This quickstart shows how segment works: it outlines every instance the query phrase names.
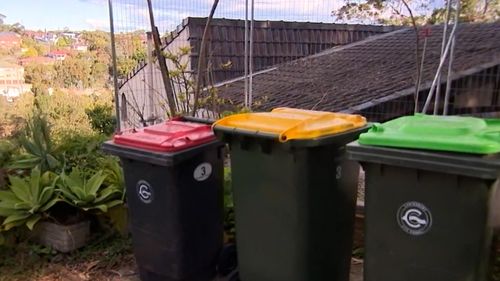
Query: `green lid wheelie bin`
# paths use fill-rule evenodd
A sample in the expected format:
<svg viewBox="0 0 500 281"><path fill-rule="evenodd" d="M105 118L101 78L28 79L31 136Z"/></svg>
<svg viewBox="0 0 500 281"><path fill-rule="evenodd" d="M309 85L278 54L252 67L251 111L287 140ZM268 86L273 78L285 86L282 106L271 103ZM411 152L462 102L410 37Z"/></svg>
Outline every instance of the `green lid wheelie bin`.
<svg viewBox="0 0 500 281"><path fill-rule="evenodd" d="M172 120L160 124L115 135L113 140L103 144L103 150L120 157L123 165L133 247L140 275L141 281L210 281L216 276L216 265L223 243L223 152L224 144L216 139L210 126L177 120Z"/></svg>
<svg viewBox="0 0 500 281"><path fill-rule="evenodd" d="M376 124L356 142L349 144L347 148L349 157L360 162L365 170L365 248L364 281L452 281L463 280L486 281L492 235L492 226L489 222L492 208L500 208L498 203L491 200L497 189L494 184L500 174L500 120L487 120L470 117L414 115L399 118L380 125Z"/></svg>
<svg viewBox="0 0 500 281"><path fill-rule="evenodd" d="M215 122L214 127L215 134L230 145L231 167L236 227L236 239L240 277L242 281L320 281L325 280L348 281L349 276L359 165L345 158L345 144L357 138L360 133L367 130L366 120L362 116L285 108L279 108L267 113L249 113L230 116Z"/></svg>

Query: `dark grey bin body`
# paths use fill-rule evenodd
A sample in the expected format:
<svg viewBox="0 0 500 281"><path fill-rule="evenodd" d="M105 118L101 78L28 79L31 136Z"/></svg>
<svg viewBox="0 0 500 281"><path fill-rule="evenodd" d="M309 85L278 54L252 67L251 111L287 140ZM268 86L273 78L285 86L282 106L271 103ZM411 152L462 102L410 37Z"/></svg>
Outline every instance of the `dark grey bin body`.
<svg viewBox="0 0 500 281"><path fill-rule="evenodd" d="M351 258L357 183L359 171L359 164L347 159L345 153L345 144L357 138L361 132L367 131L369 126L335 135L308 140L295 140L284 143L278 142L277 135L258 133L235 129L215 128L216 135L229 144L231 151L231 164L235 207L239 273L242 281L348 281Z"/></svg>
<svg viewBox="0 0 500 281"><path fill-rule="evenodd" d="M205 281L212 280L216 273L216 264L223 241L223 198L222 194L223 178L223 144L215 141L175 153L159 153L127 147L108 142L103 145L103 150L120 157L122 161L127 190L127 199L134 252L140 272L141 281ZM202 181L196 180L193 175L195 169L202 163L209 163L212 168L211 176ZM140 186L145 183L151 188L147 190L151 197L151 202L145 203L138 193Z"/></svg>
<svg viewBox="0 0 500 281"><path fill-rule="evenodd" d="M463 280L486 281L492 233L492 228L487 224L490 211L489 202L493 184L500 171L500 161L498 156L481 157L472 155L366 146L353 143L347 146L349 158L360 162L365 170L365 252L364 281L456 281Z"/></svg>

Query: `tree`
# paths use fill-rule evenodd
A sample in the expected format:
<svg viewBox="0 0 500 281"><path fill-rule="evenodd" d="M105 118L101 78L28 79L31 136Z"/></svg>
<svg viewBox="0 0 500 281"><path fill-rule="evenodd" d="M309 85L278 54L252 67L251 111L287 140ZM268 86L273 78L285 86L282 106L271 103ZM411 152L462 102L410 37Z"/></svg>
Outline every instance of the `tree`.
<svg viewBox="0 0 500 281"><path fill-rule="evenodd" d="M92 61L91 72L92 80L99 84L103 84L111 74L111 68L110 64L111 60L111 41L110 34L106 32L102 31L83 31L81 37L88 45L89 49L88 55L92 56Z"/></svg>
<svg viewBox="0 0 500 281"><path fill-rule="evenodd" d="M126 77L127 74L131 73L136 66L137 64L137 62L131 58L125 57L117 57L117 71L118 77L122 78Z"/></svg>
<svg viewBox="0 0 500 281"><path fill-rule="evenodd" d="M89 87L103 87L109 79L109 73L108 68L109 62L108 58L102 55L98 55L95 51L89 51L91 52L80 53L75 57L80 60L85 62L90 67L89 80Z"/></svg>
<svg viewBox="0 0 500 281"><path fill-rule="evenodd" d="M31 37L24 35L22 37L21 44L22 48L34 48L36 51L38 55L45 55L47 51L47 47L40 43L39 43Z"/></svg>
<svg viewBox="0 0 500 281"><path fill-rule="evenodd" d="M32 84L32 91L36 94L45 94L48 92L48 88L54 86L54 82L56 79L56 74L54 69L52 65L36 64L30 64L25 67L25 79L26 83Z"/></svg>
<svg viewBox="0 0 500 281"><path fill-rule="evenodd" d="M86 41L89 47L89 51L94 51L100 53L105 53L109 55L110 57L111 52L110 47L111 43L110 42L110 34L106 32L102 31L85 31L81 33L81 38Z"/></svg>
<svg viewBox="0 0 500 281"><path fill-rule="evenodd" d="M19 23L9 24L5 24L6 15L0 14L0 32L6 32L4 31L10 32L14 32L20 34L24 33L25 27Z"/></svg>
<svg viewBox="0 0 500 281"><path fill-rule="evenodd" d="M491 22L495 21L500 20L500 0L486 0L482 1L478 0L466 0L468 1L461 0L460 19L461 22ZM445 21L445 16L446 8L435 8L426 22L431 24L442 23Z"/></svg>
<svg viewBox="0 0 500 281"><path fill-rule="evenodd" d="M58 63L54 66L56 74L57 79L60 87L69 88L69 87L86 88L90 86L91 78L90 80L91 67L91 63L87 60L79 58L71 57L67 57L64 61Z"/></svg>
<svg viewBox="0 0 500 281"><path fill-rule="evenodd" d="M337 10L334 10L332 14L336 17L337 21L343 22L348 21L357 21L384 24L407 25L413 25L413 19L416 25L420 25L428 23L440 23L444 22L445 6L441 7L436 7L436 0L355 0L353 1L347 0L343 6ZM461 21L466 22L489 21L495 21L500 19L500 0L461 0Z"/></svg>
<svg viewBox="0 0 500 281"><path fill-rule="evenodd" d="M19 23L15 23L13 24L0 24L0 31L13 32L20 34L24 33L25 27Z"/></svg>
<svg viewBox="0 0 500 281"><path fill-rule="evenodd" d="M85 112L90 121L90 124L93 130L101 134L108 135L112 135L115 129L116 121L114 114L114 107L108 104L98 104L93 107L88 109L87 108Z"/></svg>
<svg viewBox="0 0 500 281"><path fill-rule="evenodd" d="M71 38L64 36L62 36L58 38L55 45L60 48L66 48L70 46L71 46L73 40Z"/></svg>
<svg viewBox="0 0 500 281"><path fill-rule="evenodd" d="M30 47L23 53L22 57L35 57L39 55L37 50L35 48L31 47Z"/></svg>
<svg viewBox="0 0 500 281"><path fill-rule="evenodd" d="M47 115L53 131L56 138L64 136L64 134L69 133L90 134L92 131L87 115L85 113L85 109L89 107L91 103L91 98L84 95L73 93L69 93L68 91L56 89L52 95L47 95L39 97L40 106L43 112Z"/></svg>
<svg viewBox="0 0 500 281"><path fill-rule="evenodd" d="M119 77L124 77L128 74L142 61L146 60L146 50L145 46L142 41L141 36L145 32L141 31L138 31L129 33L117 35L116 39L117 63L117 70Z"/></svg>

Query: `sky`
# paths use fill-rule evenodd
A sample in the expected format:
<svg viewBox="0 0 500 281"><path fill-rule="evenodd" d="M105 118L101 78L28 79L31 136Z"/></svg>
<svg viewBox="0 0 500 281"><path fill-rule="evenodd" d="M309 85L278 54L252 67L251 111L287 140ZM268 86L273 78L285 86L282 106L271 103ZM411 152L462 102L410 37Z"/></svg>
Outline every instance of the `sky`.
<svg viewBox="0 0 500 281"><path fill-rule="evenodd" d="M0 0L0 13L6 16L5 22L12 24L18 22L25 26L26 29L39 30L50 30L63 29L67 27L73 30L94 29L104 29L109 26L108 9L105 1L91 1L69 0Z"/></svg>
<svg viewBox="0 0 500 281"><path fill-rule="evenodd" d="M6 16L5 22L12 24L18 22L31 30L61 30L67 27L71 30L109 30L109 23L108 0L0 0L0 13ZM335 22L332 11L341 7L346 0L255 0L255 19L260 20L277 20L323 22ZM213 0L152 0L155 13L156 24L162 32L170 31L174 29L188 16L206 17L209 13ZM113 4L115 31L129 31L148 28L149 24L147 4L146 0L112 0ZM215 17L245 19L245 0L220 0Z"/></svg>
<svg viewBox="0 0 500 281"><path fill-rule="evenodd" d="M35 30L60 30L67 27L71 30L109 30L108 0L0 0L0 13L6 16L5 22L11 24L18 22L24 25L26 29ZM255 17L259 19L278 19L332 22L331 11L341 0L255 0ZM207 16L213 0L152 0L155 8L155 13L160 29L172 29L181 23L182 19L188 16ZM146 0L113 0L113 5L115 20L115 28L119 30L138 29L148 24ZM221 0L217 12L216 16L228 18L244 18L245 12L244 0Z"/></svg>

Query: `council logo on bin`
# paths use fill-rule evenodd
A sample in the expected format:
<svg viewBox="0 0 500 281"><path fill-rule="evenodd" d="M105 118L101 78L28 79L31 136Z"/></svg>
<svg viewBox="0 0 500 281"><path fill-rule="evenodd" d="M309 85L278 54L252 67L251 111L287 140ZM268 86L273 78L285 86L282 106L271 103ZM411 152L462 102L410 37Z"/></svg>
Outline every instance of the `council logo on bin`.
<svg viewBox="0 0 500 281"><path fill-rule="evenodd" d="M137 184L137 193L140 200L144 203L148 204L152 202L153 200L153 194L154 196L153 190L150 184L147 182L143 180L140 180Z"/></svg>
<svg viewBox="0 0 500 281"><path fill-rule="evenodd" d="M399 209L397 213L397 221L401 229L405 232L411 235L417 236L422 235L426 233L431 230L432 224L432 215L429 209L423 204L415 201L411 201L403 204Z"/></svg>

